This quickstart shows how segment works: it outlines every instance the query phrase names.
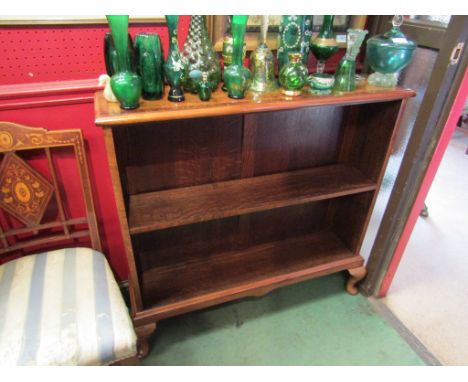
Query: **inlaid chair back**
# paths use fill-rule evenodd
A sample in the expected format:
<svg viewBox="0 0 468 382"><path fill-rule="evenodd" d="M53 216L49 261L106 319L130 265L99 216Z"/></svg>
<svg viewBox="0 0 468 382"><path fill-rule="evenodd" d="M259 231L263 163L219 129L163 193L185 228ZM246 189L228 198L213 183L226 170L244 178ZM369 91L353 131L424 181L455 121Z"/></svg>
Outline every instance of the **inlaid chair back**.
<svg viewBox="0 0 468 382"><path fill-rule="evenodd" d="M57 247L72 247L87 240L95 250L101 251L101 247L82 135L81 130L71 130L49 131L42 128L30 127L8 122L0 122L0 256L0 264L17 256Z"/></svg>

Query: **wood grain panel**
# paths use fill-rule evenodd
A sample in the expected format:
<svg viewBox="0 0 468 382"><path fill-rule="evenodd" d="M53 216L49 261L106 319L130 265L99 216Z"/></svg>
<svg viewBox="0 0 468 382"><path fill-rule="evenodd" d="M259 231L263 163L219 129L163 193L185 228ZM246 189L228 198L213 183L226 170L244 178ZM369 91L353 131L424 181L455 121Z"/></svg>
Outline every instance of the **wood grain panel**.
<svg viewBox="0 0 468 382"><path fill-rule="evenodd" d="M241 250L251 246L309 234L323 229L324 215L328 205L328 200L302 205L292 206L245 215L171 228L133 236L133 243L140 262L139 269L143 272L149 269L175 263L211 257L228 250ZM250 224L246 230L238 229L242 218L246 218Z"/></svg>
<svg viewBox="0 0 468 382"><path fill-rule="evenodd" d="M301 204L356 193L374 190L376 185L364 177L357 171L351 167L343 165L332 165L259 177L247 178L198 186L134 195L130 196L129 217L129 227L131 235L148 231L249 213L292 205Z"/></svg>
<svg viewBox="0 0 468 382"><path fill-rule="evenodd" d="M346 93L338 93L322 96L310 94L304 91L302 95L295 97L287 97L279 91L260 95L247 92L246 98L238 100L228 98L227 93L218 89L212 96L209 102L201 102L196 94L185 94L186 101L179 103L168 102L166 94L160 101L142 101L139 108L135 110L121 110L118 103L108 103L101 92L97 92L95 98L95 121L97 125L118 127L119 126L149 122L210 117L238 114L295 109L312 106L333 105L347 105L390 101L415 96L414 91L401 88L389 89L362 85L363 86L355 91ZM169 87L164 87L166 93ZM138 128L136 124L134 128Z"/></svg>
<svg viewBox="0 0 468 382"><path fill-rule="evenodd" d="M254 175L262 175L330 164L337 162L337 145L341 132L343 107L314 107L312 108L305 108L293 111L281 111L256 114L257 122L255 148L255 164Z"/></svg>
<svg viewBox="0 0 468 382"><path fill-rule="evenodd" d="M389 149L398 115L401 104L401 100L384 103L354 106L347 109L343 134L344 139L341 146L340 161L350 164L358 168L372 180L377 181L381 173L383 165L386 161L390 153Z"/></svg>
<svg viewBox="0 0 468 382"><path fill-rule="evenodd" d="M268 243L252 247L242 251L229 251L207 259L196 259L191 262L177 263L152 269L142 275L146 309L161 308L152 312L153 317L161 318L181 313L179 303L184 300L183 309L187 311L217 303L217 299L222 297L224 301L239 297L235 295L242 292L250 294L264 293L277 287L316 276L362 264L362 258L353 255L333 233L323 231L302 237Z"/></svg>
<svg viewBox="0 0 468 382"><path fill-rule="evenodd" d="M238 178L241 173L242 141L242 115L217 118L205 118L194 120L173 121L146 125L136 129L128 127L126 131L128 158L125 166L128 183L128 192L132 195L138 193L188 186Z"/></svg>

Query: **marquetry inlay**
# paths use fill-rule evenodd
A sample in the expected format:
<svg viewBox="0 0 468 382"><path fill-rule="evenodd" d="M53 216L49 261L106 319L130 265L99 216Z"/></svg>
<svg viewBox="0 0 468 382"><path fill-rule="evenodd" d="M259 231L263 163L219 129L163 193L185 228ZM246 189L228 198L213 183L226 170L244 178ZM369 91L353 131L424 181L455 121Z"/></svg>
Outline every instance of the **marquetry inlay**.
<svg viewBox="0 0 468 382"><path fill-rule="evenodd" d="M0 168L0 207L19 220L28 226L36 225L40 223L51 197L54 189L51 183L49 182L26 162L13 153L6 153Z"/></svg>

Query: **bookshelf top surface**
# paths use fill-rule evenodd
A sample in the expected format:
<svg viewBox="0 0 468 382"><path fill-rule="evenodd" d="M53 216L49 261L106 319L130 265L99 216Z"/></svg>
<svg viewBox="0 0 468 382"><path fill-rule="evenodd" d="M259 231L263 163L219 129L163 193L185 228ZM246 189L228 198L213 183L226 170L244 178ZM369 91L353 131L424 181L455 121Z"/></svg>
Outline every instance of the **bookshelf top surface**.
<svg viewBox="0 0 468 382"><path fill-rule="evenodd" d="M312 106L345 105L391 101L416 96L413 90L398 87L389 89L367 86L360 86L356 91L345 93L335 93L328 95L314 95L305 90L302 95L291 97L284 95L279 91L258 95L248 91L244 99L237 100L229 98L220 88L213 92L211 100L206 102L199 101L198 95L186 93L184 102L178 103L168 102L167 97L168 86L165 87L165 93L162 99L154 101L141 100L140 107L134 110L122 110L118 103L110 103L106 101L101 90L95 94L95 124L103 126L116 126L161 121L179 119L185 119L228 115L293 109Z"/></svg>

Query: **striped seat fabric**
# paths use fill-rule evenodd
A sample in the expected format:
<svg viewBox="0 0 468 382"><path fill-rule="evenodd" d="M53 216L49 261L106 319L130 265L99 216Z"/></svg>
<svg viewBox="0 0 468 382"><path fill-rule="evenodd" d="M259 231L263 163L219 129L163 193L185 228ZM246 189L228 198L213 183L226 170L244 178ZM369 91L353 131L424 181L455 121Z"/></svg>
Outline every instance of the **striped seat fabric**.
<svg viewBox="0 0 468 382"><path fill-rule="evenodd" d="M0 365L104 365L136 355L136 338L132 323L120 291L105 257L100 252L87 248L69 248L23 257L0 266Z"/></svg>

